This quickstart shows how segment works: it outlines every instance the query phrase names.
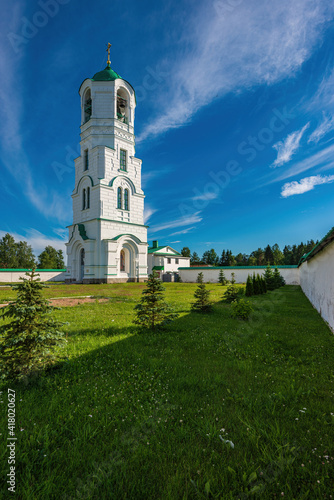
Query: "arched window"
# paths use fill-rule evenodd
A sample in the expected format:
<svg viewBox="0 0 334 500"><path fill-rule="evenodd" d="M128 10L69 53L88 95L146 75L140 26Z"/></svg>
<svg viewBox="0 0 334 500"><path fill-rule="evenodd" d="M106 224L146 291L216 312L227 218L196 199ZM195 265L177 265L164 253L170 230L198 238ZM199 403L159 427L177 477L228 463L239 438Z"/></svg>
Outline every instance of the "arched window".
<svg viewBox="0 0 334 500"><path fill-rule="evenodd" d="M90 187L87 187L87 200L86 207L87 209L90 208Z"/></svg>
<svg viewBox="0 0 334 500"><path fill-rule="evenodd" d="M129 122L129 110L128 95L126 91L124 89L120 88L117 92L117 118L121 121L128 124Z"/></svg>
<svg viewBox="0 0 334 500"><path fill-rule="evenodd" d="M117 191L117 207L118 209L122 209L122 189L120 186Z"/></svg>
<svg viewBox="0 0 334 500"><path fill-rule="evenodd" d="M120 253L120 271L125 271L125 253L123 249L122 249Z"/></svg>
<svg viewBox="0 0 334 500"><path fill-rule="evenodd" d="M86 208L86 189L83 189L82 198L82 210L85 210Z"/></svg>
<svg viewBox="0 0 334 500"><path fill-rule="evenodd" d="M90 89L87 89L87 90L84 97L84 123L85 123L91 118L92 112L92 102L91 93Z"/></svg>
<svg viewBox="0 0 334 500"><path fill-rule="evenodd" d="M124 208L125 210L129 210L129 191L130 190L126 189L124 191Z"/></svg>

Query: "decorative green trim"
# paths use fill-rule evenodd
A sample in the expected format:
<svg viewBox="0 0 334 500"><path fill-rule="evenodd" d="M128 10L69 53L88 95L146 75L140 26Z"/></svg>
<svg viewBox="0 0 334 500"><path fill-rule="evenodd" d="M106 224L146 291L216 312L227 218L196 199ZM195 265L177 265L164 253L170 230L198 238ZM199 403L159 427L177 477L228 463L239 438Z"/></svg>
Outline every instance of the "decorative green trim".
<svg viewBox="0 0 334 500"><path fill-rule="evenodd" d="M298 264L298 267L304 263L305 262L313 258L329 244L334 240L334 226L318 243L318 244L314 246L312 250L303 256L301 258Z"/></svg>
<svg viewBox="0 0 334 500"><path fill-rule="evenodd" d="M88 177L89 178L91 182L91 186L94 187L94 185L92 177L88 175L84 175L79 181L77 185L76 191L73 191L72 197L73 196L77 194L78 194L79 187L81 183L82 180L86 177Z"/></svg>
<svg viewBox="0 0 334 500"><path fill-rule="evenodd" d="M109 187L112 187L114 182L117 178L123 178L127 181L128 181L132 189L133 193L133 194L137 194L135 186L132 180L126 176L122 175L116 175L109 183ZM121 172L126 172L124 171L123 171Z"/></svg>
<svg viewBox="0 0 334 500"><path fill-rule="evenodd" d="M164 270L164 266L155 266L151 269L154 270Z"/></svg>
<svg viewBox="0 0 334 500"><path fill-rule="evenodd" d="M170 252L168 253L148 252L149 254L153 254L152 253L157 256L161 256L178 257L182 257L182 255L178 253L170 253Z"/></svg>
<svg viewBox="0 0 334 500"><path fill-rule="evenodd" d="M243 270L252 269L266 269L267 265L263 265L265 266L202 266L184 267L180 267L177 269L181 270L185 270L189 269L194 270L200 269L201 270L215 270L224 269L228 270L231 269L245 269ZM296 265L280 265L276 266L270 266L272 267L276 267L279 269L289 268L293 269L297 269L299 267Z"/></svg>
<svg viewBox="0 0 334 500"><path fill-rule="evenodd" d="M143 243L140 239L132 234L128 233L123 233L125 234L121 234L111 239L115 241L124 236L129 236L136 240L138 240L139 243Z"/></svg>
<svg viewBox="0 0 334 500"><path fill-rule="evenodd" d="M83 240L87 240L89 239L86 233L85 227L84 224L78 224L78 229L79 233Z"/></svg>
<svg viewBox="0 0 334 500"><path fill-rule="evenodd" d="M33 270L31 269L18 269L4 268L0 268L0 272L30 272ZM42 269L36 268L35 270L37 273L42 272L59 272L59 273L68 271L65 269Z"/></svg>

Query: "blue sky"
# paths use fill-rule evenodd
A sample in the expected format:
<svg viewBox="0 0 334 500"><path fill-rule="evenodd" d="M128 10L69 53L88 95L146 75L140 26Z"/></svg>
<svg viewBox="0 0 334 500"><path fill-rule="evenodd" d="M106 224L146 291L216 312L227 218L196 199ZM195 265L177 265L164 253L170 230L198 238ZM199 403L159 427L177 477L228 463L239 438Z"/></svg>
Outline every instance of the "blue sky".
<svg viewBox="0 0 334 500"><path fill-rule="evenodd" d="M111 67L133 85L137 94L135 133L137 137L136 156L143 160L143 188L146 194L145 209L149 242L156 239L177 249L187 246L201 254L212 246L218 253L228 248L235 254L278 243L281 247L310 239L320 239L333 225L334 189L334 4L329 0L256 0L174 1L97 0L93 3L86 0L42 0L25 2L15 1L2 6L0 60L1 133L0 238L7 232L30 243L38 255L48 244L64 249L68 226L72 221L71 193L74 186L74 159L78 154L80 115L79 86L85 78L91 77L106 66L106 42L112 42Z"/></svg>

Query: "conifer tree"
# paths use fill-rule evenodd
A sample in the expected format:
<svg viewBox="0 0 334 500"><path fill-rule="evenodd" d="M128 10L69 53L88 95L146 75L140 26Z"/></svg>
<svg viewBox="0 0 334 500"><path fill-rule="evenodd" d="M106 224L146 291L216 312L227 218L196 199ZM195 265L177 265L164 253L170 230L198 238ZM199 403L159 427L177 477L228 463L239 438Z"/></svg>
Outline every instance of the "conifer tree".
<svg viewBox="0 0 334 500"><path fill-rule="evenodd" d="M210 291L206 289L206 285L203 282L203 273L199 273L197 280L198 286L194 294L194 296L197 300L192 304L192 310L198 312L211 312L212 308L212 305L209 299ZM202 275L201 277L199 276Z"/></svg>
<svg viewBox="0 0 334 500"><path fill-rule="evenodd" d="M278 288L285 285L285 281L281 274L280 273L277 267L275 267L273 275L273 280L275 288Z"/></svg>
<svg viewBox="0 0 334 500"><path fill-rule="evenodd" d="M63 323L56 321L50 315L55 308L49 305L49 301L42 296L42 290L47 286L41 283L34 269L30 273L26 273L27 278L20 278L24 281L12 287L17 291L16 301L9 304L3 311L2 316L6 319L12 319L12 321L4 325L0 337L0 358L2 362L2 378L15 379L23 379L54 363L57 359L55 352L56 347L61 346L64 341L64 334L58 330Z"/></svg>
<svg viewBox="0 0 334 500"><path fill-rule="evenodd" d="M259 285L257 280L256 277L255 273L253 273L252 281L253 283L253 287L254 295L256 295L260 294Z"/></svg>
<svg viewBox="0 0 334 500"><path fill-rule="evenodd" d="M173 308L166 303L164 299L164 293L165 289L162 284L161 280L159 279L156 271L154 271L149 276L146 287L143 291L140 303L135 306L136 314L134 321L134 323L149 329L155 329L160 326L163 326L172 321L178 317L178 313L175 313Z"/></svg>
<svg viewBox="0 0 334 500"><path fill-rule="evenodd" d="M264 294L267 293L267 288L265 279L262 276L260 277L263 291Z"/></svg>
<svg viewBox="0 0 334 500"><path fill-rule="evenodd" d="M266 286L268 291L274 290L275 288L273 273L272 268L268 265L263 276L266 282Z"/></svg>
<svg viewBox="0 0 334 500"><path fill-rule="evenodd" d="M252 278L249 274L247 279L246 286L246 290L245 294L248 298L249 297L253 295L254 295L253 282Z"/></svg>
<svg viewBox="0 0 334 500"><path fill-rule="evenodd" d="M205 282L203 281L204 277L203 279L203 274L204 273L200 272L197 277L196 280L197 283L201 283Z"/></svg>
<svg viewBox="0 0 334 500"><path fill-rule="evenodd" d="M225 286L227 284L227 280L224 273L223 269L220 269L219 276L219 283L223 286Z"/></svg>
<svg viewBox="0 0 334 500"><path fill-rule="evenodd" d="M241 294L242 296L242 290L241 290L236 286L235 273L231 273L231 281L225 292L223 296L223 300L229 303L233 302L235 300L239 301Z"/></svg>
<svg viewBox="0 0 334 500"><path fill-rule="evenodd" d="M258 294L262 294L264 293L262 285L261 279L259 275L260 274L257 274L256 279L257 284Z"/></svg>

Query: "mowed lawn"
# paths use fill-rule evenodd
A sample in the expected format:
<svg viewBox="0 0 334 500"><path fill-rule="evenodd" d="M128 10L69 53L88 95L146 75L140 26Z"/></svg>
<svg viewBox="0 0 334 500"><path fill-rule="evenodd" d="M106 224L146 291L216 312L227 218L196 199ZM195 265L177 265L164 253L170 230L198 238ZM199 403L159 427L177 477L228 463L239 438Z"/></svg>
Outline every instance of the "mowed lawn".
<svg viewBox="0 0 334 500"><path fill-rule="evenodd" d="M166 298L180 313L180 317L163 332L138 334L139 328L132 323L135 306L145 285L130 283L119 285L53 285L44 292L47 297L67 297L91 295L110 300L63 308L55 312L56 317L69 323L65 328L68 342L63 350L68 359L46 375L26 384L1 384L1 498L34 499L127 499L142 500L282 498L299 499L333 498L334 491L334 336L298 287L288 286L251 299L255 310L249 323L230 318L230 306L221 301L225 287L214 284L207 285L214 303L214 313L205 315L189 312L196 284L166 283ZM16 494L7 491L6 478L8 473L7 420L8 387L16 391ZM15 298L14 290L0 288L0 302Z"/></svg>

